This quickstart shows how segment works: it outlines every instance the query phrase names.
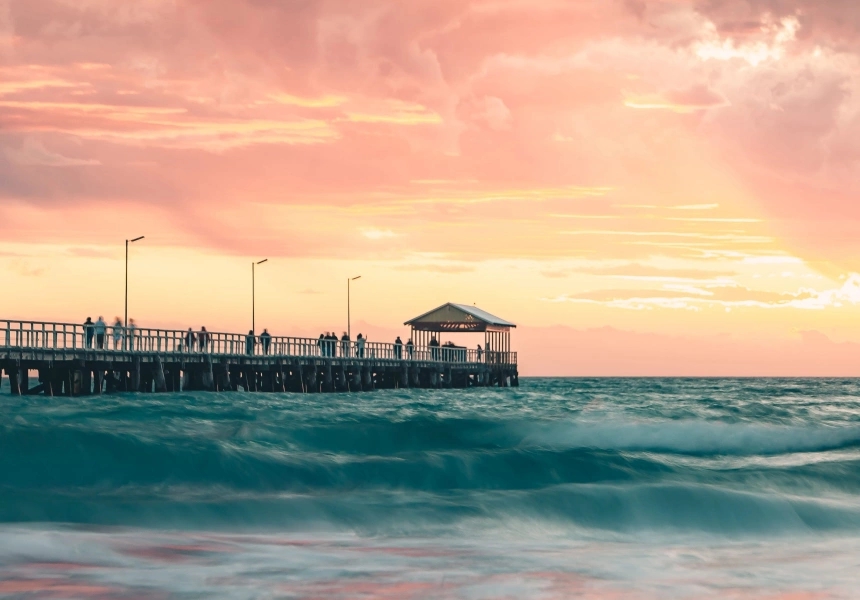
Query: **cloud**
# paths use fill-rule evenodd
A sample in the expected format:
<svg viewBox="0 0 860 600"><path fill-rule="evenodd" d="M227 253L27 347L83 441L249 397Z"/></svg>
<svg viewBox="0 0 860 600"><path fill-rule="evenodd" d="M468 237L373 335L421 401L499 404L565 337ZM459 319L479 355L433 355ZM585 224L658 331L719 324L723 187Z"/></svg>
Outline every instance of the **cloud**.
<svg viewBox="0 0 860 600"><path fill-rule="evenodd" d="M740 41L731 35L723 37L715 24L709 23L704 36L694 46L696 56L704 60L730 61L737 59L742 60L755 67L766 61L777 61L785 56L788 45L796 39L800 24L795 16L787 16L776 22L762 22L757 28L749 27L743 28L747 35L741 37Z"/></svg>
<svg viewBox="0 0 860 600"><path fill-rule="evenodd" d="M8 262L8 269L19 276L28 277L41 277L49 271L49 268L45 266L35 266L25 259L13 259Z"/></svg>
<svg viewBox="0 0 860 600"><path fill-rule="evenodd" d="M625 106L636 109L655 110L666 110L678 113L689 113L727 106L729 102L721 95L701 83L688 88L669 91L664 94L648 95L629 95L624 102Z"/></svg>
<svg viewBox="0 0 860 600"><path fill-rule="evenodd" d="M630 289L598 290L570 295L563 298L568 301L584 300L611 304L628 305L633 301L637 304L646 305L651 304L663 306L666 300L683 300L692 304L718 304L726 306L748 304L762 306L772 306L787 305L798 300L808 300L815 296L809 292L799 292L795 294L784 294L751 289L736 285L719 284L703 285L674 285L666 285L663 289Z"/></svg>
<svg viewBox="0 0 860 600"><path fill-rule="evenodd" d="M362 230L361 233L365 238L376 241L387 239L391 239L399 237L402 235L394 232L388 229L367 228Z"/></svg>
<svg viewBox="0 0 860 600"><path fill-rule="evenodd" d="M224 229L224 223L198 216L222 212L251 197L257 205L333 207L332 222L357 223L354 214L387 215L378 231L404 232L404 245L422 242L414 220L465 246L453 225L472 222L487 254L559 255L589 251L640 259L649 251L680 254L671 237L745 251L754 243L817 260L850 263L859 249L856 169L860 161L860 68L857 8L848 2L807 3L798 0L556 1L415 0L408 5L391 1L271 3L248 0L199 2L150 0L135 3L8 0L0 35L15 35L17 49L0 66L0 119L9 163L75 167L104 164L112 169L60 168L47 179L40 170L0 164L0 197L64 212L92 202L123 202L131 213L165 205L188 241L215 245L231 235L196 235L201 228ZM611 197L614 204L715 211L713 220L671 222L661 240L639 222L630 227L629 240L547 240L558 226L557 214L589 214L583 203ZM765 220L768 232L714 231L719 224L749 224ZM258 226L271 238L284 232L279 220L267 219ZM337 244L329 244L319 252L374 252ZM463 182L416 191L413 181ZM22 151L29 138L38 139L46 151ZM547 205L539 216L527 204L538 201ZM655 110L631 110L624 100L638 105ZM616 232L580 237L622 237Z"/></svg>
<svg viewBox="0 0 860 600"><path fill-rule="evenodd" d="M309 108L329 108L341 106L348 101L344 96L327 95L315 98L306 98L284 93L275 93L268 96L275 102L287 105Z"/></svg>
<svg viewBox="0 0 860 600"><path fill-rule="evenodd" d="M512 126L512 113L503 100L494 96L486 96L479 100L470 100L464 101L461 107L460 112L466 119L473 123L482 125L494 131L501 131L510 130Z"/></svg>
<svg viewBox="0 0 860 600"><path fill-rule="evenodd" d="M616 308L643 310L653 308L697 310L709 306L760 308L786 308L810 310L838 309L843 307L860 305L860 274L854 273L847 277L841 287L823 290L803 289L793 293L781 293L750 289L733 283L718 281L709 282L701 281L666 283L662 289L613 289L588 291L545 299L552 302L596 303Z"/></svg>
<svg viewBox="0 0 860 600"><path fill-rule="evenodd" d="M767 255L763 256L747 256L742 259L743 264L758 265L792 265L803 264L803 260L797 257L781 255L774 255L770 256Z"/></svg>
<svg viewBox="0 0 860 600"><path fill-rule="evenodd" d="M115 253L109 250L89 247L72 247L67 250L67 254L74 257L85 258L106 258L111 259L115 257Z"/></svg>
<svg viewBox="0 0 860 600"><path fill-rule="evenodd" d="M85 166L98 166L102 164L98 159L75 159L47 150L39 140L27 137L20 149L10 148L5 148L4 152L9 161L17 165L24 166L72 167Z"/></svg>
<svg viewBox="0 0 860 600"><path fill-rule="evenodd" d="M376 111L358 112L346 112L346 120L356 123L400 125L412 126L421 125L435 125L443 122L442 117L434 112L419 104L406 102L398 100L386 100Z"/></svg>
<svg viewBox="0 0 860 600"><path fill-rule="evenodd" d="M568 277L581 274L595 275L606 277L639 278L656 278L660 280L671 279L675 280L712 281L716 278L726 278L738 275L738 271L702 269L673 269L661 268L639 263L629 263L618 265L606 265L584 266L570 269L547 271L541 273L544 277L555 278Z"/></svg>
<svg viewBox="0 0 860 600"><path fill-rule="evenodd" d="M401 271L414 272L419 271L424 272L450 274L458 274L476 272L476 267L465 264L410 264L395 267L396 270Z"/></svg>
<svg viewBox="0 0 860 600"><path fill-rule="evenodd" d="M694 204L692 205L683 205L669 207L672 209L675 210L713 210L719 208L719 204Z"/></svg>

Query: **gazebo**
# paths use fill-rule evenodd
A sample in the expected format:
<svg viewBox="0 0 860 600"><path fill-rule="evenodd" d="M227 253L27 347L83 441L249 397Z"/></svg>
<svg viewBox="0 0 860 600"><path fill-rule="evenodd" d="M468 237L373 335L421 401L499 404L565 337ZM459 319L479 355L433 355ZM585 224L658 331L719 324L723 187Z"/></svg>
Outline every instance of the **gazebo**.
<svg viewBox="0 0 860 600"><path fill-rule="evenodd" d="M484 333L484 350L498 357L511 352L510 331L517 326L474 306L452 303L448 303L404 323L412 328L412 338L416 348L428 348L433 337L440 341L439 337L444 333Z"/></svg>

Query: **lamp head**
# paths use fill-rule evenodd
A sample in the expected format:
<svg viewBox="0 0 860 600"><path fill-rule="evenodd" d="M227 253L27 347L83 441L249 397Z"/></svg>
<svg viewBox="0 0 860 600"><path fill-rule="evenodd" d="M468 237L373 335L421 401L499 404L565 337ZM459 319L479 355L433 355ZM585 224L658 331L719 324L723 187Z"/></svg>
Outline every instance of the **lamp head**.
<svg viewBox="0 0 860 600"><path fill-rule="evenodd" d="M136 242L145 239L145 236L141 236L134 239L130 240L131 243Z"/></svg>

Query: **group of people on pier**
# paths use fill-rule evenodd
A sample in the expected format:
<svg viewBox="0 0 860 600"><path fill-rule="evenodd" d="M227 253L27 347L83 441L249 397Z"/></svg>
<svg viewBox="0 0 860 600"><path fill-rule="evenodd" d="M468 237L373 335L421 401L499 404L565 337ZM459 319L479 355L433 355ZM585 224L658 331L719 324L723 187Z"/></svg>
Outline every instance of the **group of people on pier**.
<svg viewBox="0 0 860 600"><path fill-rule="evenodd" d="M84 323L85 339L86 348L105 349L108 342L108 331L113 341L113 349L116 350L124 349L124 339L128 344L127 350L133 350L137 327L133 318L129 320L127 331L121 319L117 316L112 326L108 326L103 316L99 316L97 321L93 322L91 317L87 317Z"/></svg>
<svg viewBox="0 0 860 600"><path fill-rule="evenodd" d="M85 339L86 348L93 348L103 350L109 347L110 339L113 343L113 350L134 351L137 328L134 318L129 320L128 327L124 326L122 320L118 316L110 327L100 315L95 323L89 316L84 323ZM361 332L353 343L346 331L339 337L332 331L322 333L316 341L318 356L329 358L376 358L372 349L367 357L366 349L367 339ZM224 351L220 347L216 349L212 336L203 325L198 332L189 327L179 341L178 350L182 352L199 352ZM451 341L441 345L435 335L428 341L429 357L432 361L467 362L467 348L456 346ZM251 329L245 337L245 355L255 355L259 346L263 355L269 355L272 350L272 335L265 329L258 335ZM404 343L399 335L393 343L393 358L399 360L413 360L415 356L415 346L411 337ZM485 350L478 344L476 354L477 362L490 361L491 355L489 343ZM389 345L386 354L392 352Z"/></svg>
<svg viewBox="0 0 860 600"><path fill-rule="evenodd" d="M343 335L339 339L335 332L331 331L320 334L317 343L319 351L321 357L337 357L346 358L354 356L357 358L364 358L367 339L362 333L359 333L354 344L347 332L343 332Z"/></svg>
<svg viewBox="0 0 860 600"><path fill-rule="evenodd" d="M190 327L185 335L185 348L189 351L194 351L197 347L201 353L210 351L210 345L212 342L212 338L204 325L200 331L196 333ZM266 328L258 337L252 329L248 333L245 337L245 353L249 355L255 355L258 342L264 355L268 355L270 353L272 337Z"/></svg>

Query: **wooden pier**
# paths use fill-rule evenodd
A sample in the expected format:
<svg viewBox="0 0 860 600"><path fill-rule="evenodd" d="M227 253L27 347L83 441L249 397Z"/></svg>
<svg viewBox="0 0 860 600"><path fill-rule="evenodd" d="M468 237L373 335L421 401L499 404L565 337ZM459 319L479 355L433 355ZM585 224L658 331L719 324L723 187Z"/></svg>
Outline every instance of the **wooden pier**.
<svg viewBox="0 0 860 600"><path fill-rule="evenodd" d="M7 375L12 395L61 395L74 396L120 392L234 391L315 393L328 392L353 392L400 388L463 388L481 386L519 386L516 352L481 351L450 346L409 347L405 345L306 338L270 337L208 332L203 340L198 332L149 329L127 330L108 327L102 337L84 325L0 320L0 373Z"/></svg>

